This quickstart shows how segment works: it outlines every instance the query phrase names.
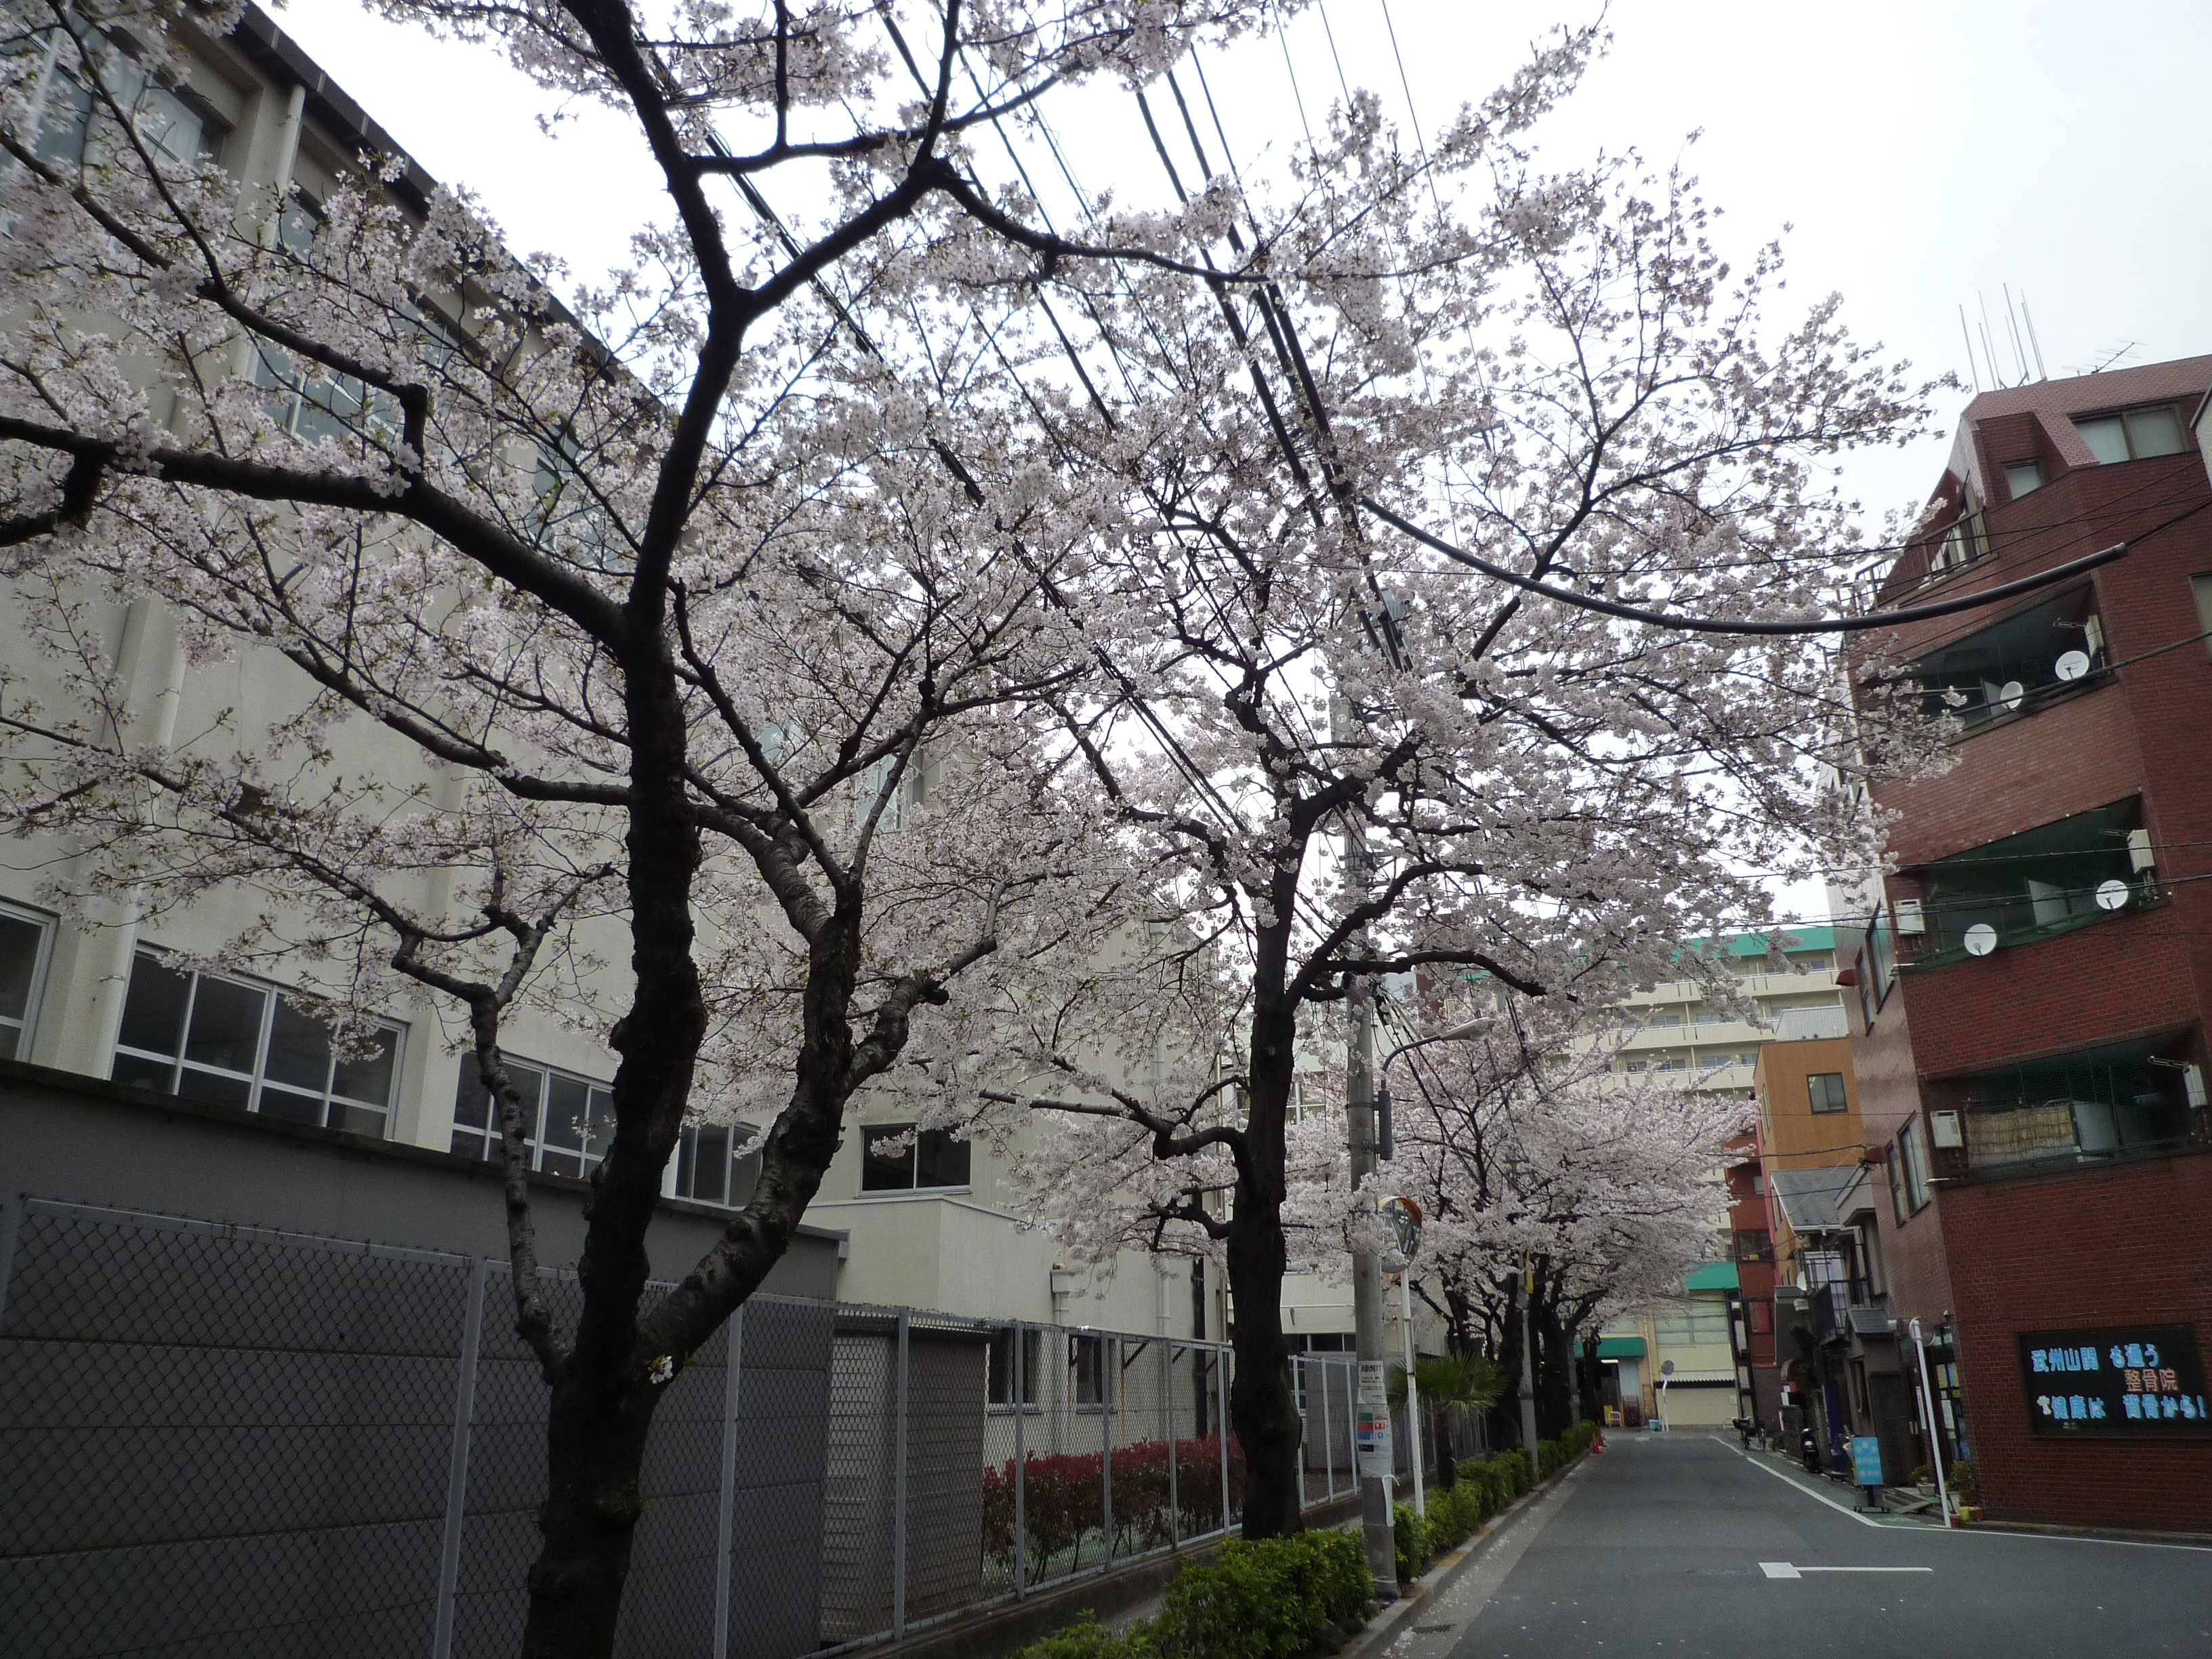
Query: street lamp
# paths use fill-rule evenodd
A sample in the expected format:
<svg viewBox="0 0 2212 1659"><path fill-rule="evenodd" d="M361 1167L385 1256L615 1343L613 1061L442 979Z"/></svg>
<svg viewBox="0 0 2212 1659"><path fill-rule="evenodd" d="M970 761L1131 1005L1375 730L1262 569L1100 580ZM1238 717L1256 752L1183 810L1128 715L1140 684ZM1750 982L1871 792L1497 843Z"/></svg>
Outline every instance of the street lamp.
<svg viewBox="0 0 2212 1659"><path fill-rule="evenodd" d="M1496 1028L1496 1018L1485 1017L1463 1023L1442 1032L1409 1041L1389 1051L1378 1068L1376 1107L1378 1115L1377 1155L1380 1160L1389 1161L1395 1155L1393 1107L1388 1079L1390 1064L1401 1054L1430 1044L1456 1041L1478 1040L1487 1036Z"/></svg>
<svg viewBox="0 0 2212 1659"><path fill-rule="evenodd" d="M1430 1043L1484 1038L1495 1028L1496 1019L1484 1017L1401 1044L1389 1052L1373 1073L1375 1127L1373 1159L1389 1161L1395 1156L1392 1106L1388 1080L1389 1067L1400 1055ZM1405 1378L1410 1464L1413 1469L1416 1512L1425 1512L1417 1385L1414 1379L1410 1291L1410 1250L1397 1264L1401 1305L1401 1346ZM1363 1281L1375 1271L1371 1258L1360 1252L1354 1258L1355 1321L1358 1358L1375 1365L1375 1376L1380 1376L1378 1284L1370 1291ZM1355 1131L1352 1176L1357 1182L1373 1165L1363 1164ZM1353 1067L1347 1103L1356 1103L1358 1081L1364 1080L1365 1068ZM1371 1026L1361 1030L1361 1040L1371 1042ZM1388 1515L1387 1498L1382 1512Z"/></svg>

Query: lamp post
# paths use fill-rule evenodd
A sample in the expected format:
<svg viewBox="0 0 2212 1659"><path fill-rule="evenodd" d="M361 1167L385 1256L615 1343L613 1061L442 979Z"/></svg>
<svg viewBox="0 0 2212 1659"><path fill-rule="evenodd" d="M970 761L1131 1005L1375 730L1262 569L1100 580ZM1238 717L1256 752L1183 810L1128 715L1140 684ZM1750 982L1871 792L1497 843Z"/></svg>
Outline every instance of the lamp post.
<svg viewBox="0 0 2212 1659"><path fill-rule="evenodd" d="M1376 1156L1385 1162L1395 1157L1393 1106L1389 1085L1389 1067L1398 1057L1419 1048L1440 1042L1482 1039L1495 1029L1496 1019L1486 1017L1468 1021L1441 1032L1408 1041L1390 1050L1376 1071L1376 1107L1378 1121Z"/></svg>

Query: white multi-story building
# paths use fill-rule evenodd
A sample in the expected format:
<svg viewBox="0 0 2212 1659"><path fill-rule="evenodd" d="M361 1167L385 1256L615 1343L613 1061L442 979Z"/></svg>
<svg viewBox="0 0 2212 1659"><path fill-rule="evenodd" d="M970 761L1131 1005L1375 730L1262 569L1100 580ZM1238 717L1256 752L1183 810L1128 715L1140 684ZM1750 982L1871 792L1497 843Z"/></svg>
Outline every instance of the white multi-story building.
<svg viewBox="0 0 2212 1659"><path fill-rule="evenodd" d="M425 1009L392 1009L369 1055L335 1054L325 1028L283 995L314 988L277 960L265 979L194 969L251 921L261 899L242 890L179 910L146 915L121 905L71 924L40 900L42 878L73 856L70 847L35 836L0 843L0 1058L141 1086L210 1107L482 1160L496 1155L485 1097L447 1030ZM999 1168L981 1152L934 1133L893 1158L870 1156L870 1134L855 1125L807 1219L848 1236L837 1291L843 1299L1179 1335L1221 1334L1218 1300L1181 1260L1162 1267L1132 1252L1106 1275L1068 1272L1047 1237L1012 1213ZM394 199L420 213L434 184L264 12L250 5L234 33L217 39L178 25L185 74L172 83L136 76L115 89L146 135L178 158L210 157L263 193L275 235L313 237L319 205L363 154L398 158L388 185ZM220 731L225 710L275 726L303 707L312 693L301 674L276 653L249 650L187 670L175 626L157 604L91 606L141 738L166 744ZM587 1030L520 1009L507 1024L509 1060L534 1108L530 1158L550 1180L583 1178L595 1162L616 1057ZM690 1127L665 1177L666 1196L726 1208L749 1191L746 1125ZM88 91L48 65L34 100L39 155L67 162L108 142ZM433 783L421 755L369 721L332 728L343 767ZM17 677L9 696L59 699L0 588L0 656ZM339 416L279 385L270 398L304 436ZM898 1127L896 1105L876 1103L857 1114L881 1134Z"/></svg>

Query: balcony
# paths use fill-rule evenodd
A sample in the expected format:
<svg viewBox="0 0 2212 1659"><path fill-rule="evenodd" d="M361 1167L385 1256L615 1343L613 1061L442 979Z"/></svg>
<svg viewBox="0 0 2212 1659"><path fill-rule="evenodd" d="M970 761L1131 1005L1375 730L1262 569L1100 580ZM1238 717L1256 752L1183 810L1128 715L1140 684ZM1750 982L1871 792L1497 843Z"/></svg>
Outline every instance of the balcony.
<svg viewBox="0 0 2212 1659"><path fill-rule="evenodd" d="M2098 1164L2207 1144L2209 1139L2204 1079L2186 1036L2159 1043L2143 1040L2094 1048L1952 1080L1942 1087L1960 1105L1959 1110L1935 1114L1939 1172L1986 1178ZM1947 1148L1948 1118L1956 1126L1958 1144Z"/></svg>
<svg viewBox="0 0 2212 1659"><path fill-rule="evenodd" d="M2142 830L2140 799L2132 798L2017 834L1918 867L1926 894L1920 908L1925 927L1911 966L1923 970L2063 933L2158 902L2148 841Z"/></svg>
<svg viewBox="0 0 2212 1659"><path fill-rule="evenodd" d="M2027 714L2059 696L2099 683L2107 677L2101 623L2095 611L2094 591L2086 586L2019 611L1932 653L1915 665L1911 677L1922 686L1923 710L1930 719L1949 714L1968 734L1996 721Z"/></svg>

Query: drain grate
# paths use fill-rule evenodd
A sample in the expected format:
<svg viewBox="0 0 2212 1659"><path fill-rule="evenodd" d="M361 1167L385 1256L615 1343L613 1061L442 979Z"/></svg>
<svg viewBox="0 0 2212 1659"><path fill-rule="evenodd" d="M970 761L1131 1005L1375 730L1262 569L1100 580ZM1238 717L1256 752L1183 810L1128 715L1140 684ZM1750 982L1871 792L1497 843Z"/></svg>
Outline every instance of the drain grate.
<svg viewBox="0 0 2212 1659"><path fill-rule="evenodd" d="M1450 1623L1438 1623L1437 1624L1416 1625L1412 1627L1413 1633L1443 1633L1453 1630L1455 1626Z"/></svg>

